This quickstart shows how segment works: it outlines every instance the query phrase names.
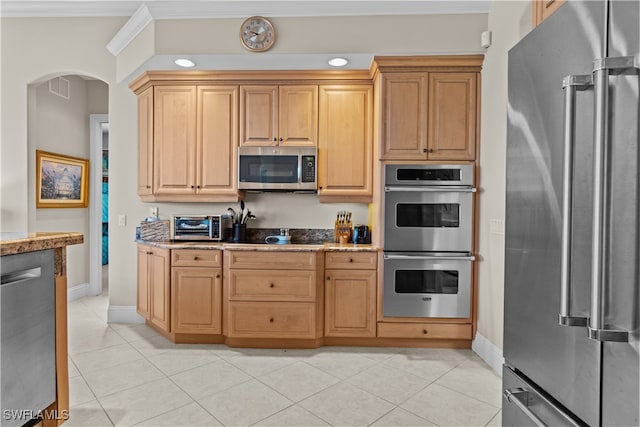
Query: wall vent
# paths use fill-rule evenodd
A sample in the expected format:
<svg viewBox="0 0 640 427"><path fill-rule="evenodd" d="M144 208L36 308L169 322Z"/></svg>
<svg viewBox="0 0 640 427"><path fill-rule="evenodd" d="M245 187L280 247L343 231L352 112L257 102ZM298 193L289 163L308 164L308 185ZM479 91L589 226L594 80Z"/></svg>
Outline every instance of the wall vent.
<svg viewBox="0 0 640 427"><path fill-rule="evenodd" d="M68 100L70 99L70 81L62 77L58 77L53 79L49 80L49 92Z"/></svg>

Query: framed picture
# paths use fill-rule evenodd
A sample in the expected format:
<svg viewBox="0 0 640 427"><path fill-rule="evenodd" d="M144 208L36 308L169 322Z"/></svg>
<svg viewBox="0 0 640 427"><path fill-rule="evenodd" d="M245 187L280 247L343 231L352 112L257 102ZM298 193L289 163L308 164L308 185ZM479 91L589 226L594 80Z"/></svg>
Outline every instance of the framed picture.
<svg viewBox="0 0 640 427"><path fill-rule="evenodd" d="M88 206L89 168L89 160L36 150L36 208L84 208Z"/></svg>

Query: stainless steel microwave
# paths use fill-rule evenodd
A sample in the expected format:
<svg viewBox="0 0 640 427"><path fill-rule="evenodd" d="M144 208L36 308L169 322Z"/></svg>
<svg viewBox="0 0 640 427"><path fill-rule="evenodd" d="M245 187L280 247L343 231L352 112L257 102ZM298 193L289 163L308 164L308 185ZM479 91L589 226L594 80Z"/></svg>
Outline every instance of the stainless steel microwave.
<svg viewBox="0 0 640 427"><path fill-rule="evenodd" d="M240 146L239 150L238 169L238 188L244 190L300 191L317 191L317 149L313 147L254 147Z"/></svg>

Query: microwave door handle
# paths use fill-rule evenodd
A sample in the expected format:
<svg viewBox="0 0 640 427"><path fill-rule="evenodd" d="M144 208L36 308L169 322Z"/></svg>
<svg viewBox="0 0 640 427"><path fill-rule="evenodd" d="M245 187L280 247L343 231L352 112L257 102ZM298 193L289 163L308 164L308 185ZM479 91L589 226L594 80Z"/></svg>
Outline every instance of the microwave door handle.
<svg viewBox="0 0 640 427"><path fill-rule="evenodd" d="M599 341L628 342L630 333L626 330L608 329L605 323L605 316L607 296L613 291L610 272L611 266L611 255L609 244L611 237L611 221L609 209L611 194L611 169L610 162L611 146L609 114L609 76L614 75L640 75L640 60L632 56L602 58L594 61L595 120L594 133L594 177L593 200L593 225L591 309L588 330L589 338Z"/></svg>
<svg viewBox="0 0 640 427"><path fill-rule="evenodd" d="M455 192L464 193L476 193L476 187L460 186L435 186L413 187L406 187L386 186L384 189L385 192L416 192L420 193L429 192L447 192L451 193Z"/></svg>
<svg viewBox="0 0 640 427"><path fill-rule="evenodd" d="M572 255L571 251L572 233L573 184L576 119L575 113L576 107L576 95L578 90L583 91L593 86L592 74L587 75L571 75L563 78L564 102L564 116L563 149L564 153L563 166L562 226L561 239L561 281L560 310L558 318L558 323L563 326L587 326L588 317L571 316L572 295L571 282L571 265Z"/></svg>
<svg viewBox="0 0 640 427"><path fill-rule="evenodd" d="M471 255L431 255L413 255L391 254L384 254L383 259L394 260L427 260L446 261L475 261L475 256Z"/></svg>

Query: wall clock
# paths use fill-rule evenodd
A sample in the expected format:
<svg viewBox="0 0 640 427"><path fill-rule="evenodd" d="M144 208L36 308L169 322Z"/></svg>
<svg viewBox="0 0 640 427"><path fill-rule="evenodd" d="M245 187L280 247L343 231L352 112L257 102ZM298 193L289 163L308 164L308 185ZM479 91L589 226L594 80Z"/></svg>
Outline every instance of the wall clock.
<svg viewBox="0 0 640 427"><path fill-rule="evenodd" d="M246 19L242 24L240 30L240 38L245 48L254 52L261 52L270 49L274 44L276 35L274 26L272 24L268 19L260 16L254 16Z"/></svg>

